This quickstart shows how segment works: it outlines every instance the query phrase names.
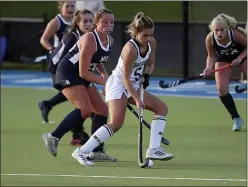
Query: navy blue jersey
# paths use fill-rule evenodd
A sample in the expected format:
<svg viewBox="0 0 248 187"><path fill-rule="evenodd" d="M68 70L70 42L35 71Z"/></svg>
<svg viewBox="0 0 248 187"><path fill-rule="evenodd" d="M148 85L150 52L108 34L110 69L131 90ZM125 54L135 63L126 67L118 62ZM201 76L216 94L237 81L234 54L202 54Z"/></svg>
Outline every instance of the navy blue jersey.
<svg viewBox="0 0 248 187"><path fill-rule="evenodd" d="M218 60L216 61L223 62L231 62L235 59L244 51L245 47L244 47L240 44L235 41L234 38L233 34L233 30L229 29L228 32L229 41L227 45L225 46L219 43L219 42L215 36L213 32L212 36L213 46L216 52Z"/></svg>
<svg viewBox="0 0 248 187"><path fill-rule="evenodd" d="M59 43L62 39L65 32L67 28L67 27L71 25L71 22L69 22L65 20L64 19L61 15L62 14L58 14L56 17L59 21L59 27L57 31L55 36L54 37L54 47L57 47Z"/></svg>
<svg viewBox="0 0 248 187"><path fill-rule="evenodd" d="M95 29L92 33L95 39L96 43L97 49L92 58L91 63L89 69L89 71L94 71L97 65L103 63L107 61L111 50L111 45L109 37L108 38L108 43L106 48L103 46L97 33ZM77 42L69 51L62 60L60 66L63 66L63 68L66 68L66 64L70 64L72 68L73 65L74 72L76 72L79 76L79 47Z"/></svg>
<svg viewBox="0 0 248 187"><path fill-rule="evenodd" d="M82 35L83 33L78 30L74 30L69 34L64 36L62 40L59 44L51 54L50 56L49 65L48 67L50 72L53 74L55 73L59 63L61 60L69 51L75 44L79 39Z"/></svg>

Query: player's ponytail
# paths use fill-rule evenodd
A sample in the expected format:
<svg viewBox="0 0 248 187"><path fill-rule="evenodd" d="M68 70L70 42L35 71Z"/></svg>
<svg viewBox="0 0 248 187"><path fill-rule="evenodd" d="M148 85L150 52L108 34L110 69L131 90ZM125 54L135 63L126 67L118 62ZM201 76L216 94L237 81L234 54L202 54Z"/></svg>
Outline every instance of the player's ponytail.
<svg viewBox="0 0 248 187"><path fill-rule="evenodd" d="M237 27L237 22L235 18L222 13L222 14L219 15L222 17L223 17L227 24L230 29L236 29Z"/></svg>
<svg viewBox="0 0 248 187"><path fill-rule="evenodd" d="M144 17L144 13L143 12L139 12L135 15L134 20L137 20L143 17Z"/></svg>
<svg viewBox="0 0 248 187"><path fill-rule="evenodd" d="M149 29L154 28L154 24L150 17L145 16L143 12L138 12L135 16L133 20L127 27L127 33L131 35L131 37L134 37L140 32L144 29Z"/></svg>
<svg viewBox="0 0 248 187"><path fill-rule="evenodd" d="M220 16L222 16L225 20L226 21L228 26L230 27L228 28L235 29L236 29L244 35L247 36L247 34L246 30L241 27L239 27L237 26L237 22L235 18L233 17L231 17L225 14L220 14Z"/></svg>

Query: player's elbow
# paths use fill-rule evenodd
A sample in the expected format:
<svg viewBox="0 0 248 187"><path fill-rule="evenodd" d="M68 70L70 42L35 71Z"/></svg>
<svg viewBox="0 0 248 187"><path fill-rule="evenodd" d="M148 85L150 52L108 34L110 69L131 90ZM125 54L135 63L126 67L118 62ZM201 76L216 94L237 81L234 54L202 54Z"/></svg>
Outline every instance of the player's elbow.
<svg viewBox="0 0 248 187"><path fill-rule="evenodd" d="M80 72L80 77L84 79L87 79L88 77L88 70L86 71L85 72L84 67Z"/></svg>
<svg viewBox="0 0 248 187"><path fill-rule="evenodd" d="M41 36L40 43L44 48L48 48L46 46L46 44L48 40L46 38L42 37Z"/></svg>

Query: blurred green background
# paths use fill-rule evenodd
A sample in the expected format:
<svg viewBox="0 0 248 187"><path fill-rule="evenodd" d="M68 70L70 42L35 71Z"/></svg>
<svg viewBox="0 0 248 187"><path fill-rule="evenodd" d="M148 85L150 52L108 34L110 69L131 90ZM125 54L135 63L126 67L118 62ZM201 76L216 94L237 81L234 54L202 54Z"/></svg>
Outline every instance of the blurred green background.
<svg viewBox="0 0 248 187"><path fill-rule="evenodd" d="M142 11L146 14L150 16L153 20L160 21L170 21L177 22L181 21L182 17L182 2L176 1L148 1L144 2L140 1L105 1L105 6L110 9L113 10L117 21L123 20L127 21L132 19L133 15L135 15L138 11ZM220 1L190 1L190 20L196 22L207 22L213 18L217 14L221 13L225 13L229 14L234 17L240 22L245 22L247 17L247 1L226 1L228 2ZM16 2L10 1L0 1L0 15L3 17L15 17L36 18L40 18L46 11L50 17L58 13L57 5L57 1L20 1Z"/></svg>

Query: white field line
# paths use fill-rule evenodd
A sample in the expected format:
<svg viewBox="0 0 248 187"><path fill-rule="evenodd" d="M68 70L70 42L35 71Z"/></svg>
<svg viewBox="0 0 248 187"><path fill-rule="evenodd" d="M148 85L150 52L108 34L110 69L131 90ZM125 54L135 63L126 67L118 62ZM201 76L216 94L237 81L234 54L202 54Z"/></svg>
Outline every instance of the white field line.
<svg viewBox="0 0 248 187"><path fill-rule="evenodd" d="M117 179L136 179L155 180L182 180L201 181L217 181L242 182L247 182L247 180L245 179L232 179L214 178L184 178L178 177L173 178L167 177L154 177L136 176L96 176L78 175L60 174L22 174L14 173L10 173L8 174L1 174L1 176L21 176L40 177L62 177L81 178L98 178Z"/></svg>

